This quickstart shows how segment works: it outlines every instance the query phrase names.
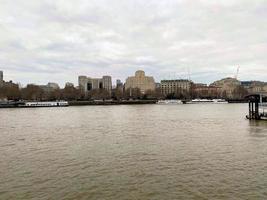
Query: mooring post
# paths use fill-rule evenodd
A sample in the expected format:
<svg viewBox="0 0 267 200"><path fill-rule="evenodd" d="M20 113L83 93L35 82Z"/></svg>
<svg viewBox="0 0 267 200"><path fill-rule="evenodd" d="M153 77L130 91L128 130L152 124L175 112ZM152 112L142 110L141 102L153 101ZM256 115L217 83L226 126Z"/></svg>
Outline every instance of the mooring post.
<svg viewBox="0 0 267 200"><path fill-rule="evenodd" d="M258 120L260 119L259 114L259 102L260 101L256 100L255 105L255 119Z"/></svg>
<svg viewBox="0 0 267 200"><path fill-rule="evenodd" d="M252 116L251 105L251 101L249 101L249 120L251 120Z"/></svg>
<svg viewBox="0 0 267 200"><path fill-rule="evenodd" d="M251 102L251 119L253 119L253 102Z"/></svg>
<svg viewBox="0 0 267 200"><path fill-rule="evenodd" d="M267 116L267 114L265 118L265 116L264 107L262 107L264 102L266 101L267 97L263 97L265 98L263 99L262 95L254 94L255 95L250 95L246 97L248 100L249 106L249 115L245 116L250 120L261 120L266 118ZM261 108L264 108L263 109L261 112Z"/></svg>

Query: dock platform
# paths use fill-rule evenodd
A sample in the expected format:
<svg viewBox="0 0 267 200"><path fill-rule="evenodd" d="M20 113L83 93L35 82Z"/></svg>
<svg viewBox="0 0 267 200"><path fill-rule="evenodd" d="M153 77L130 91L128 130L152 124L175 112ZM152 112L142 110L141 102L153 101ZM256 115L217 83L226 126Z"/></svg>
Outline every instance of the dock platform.
<svg viewBox="0 0 267 200"><path fill-rule="evenodd" d="M249 113L246 117L247 119L252 120L267 120L267 96L262 94L253 94L246 97L248 99L249 105Z"/></svg>

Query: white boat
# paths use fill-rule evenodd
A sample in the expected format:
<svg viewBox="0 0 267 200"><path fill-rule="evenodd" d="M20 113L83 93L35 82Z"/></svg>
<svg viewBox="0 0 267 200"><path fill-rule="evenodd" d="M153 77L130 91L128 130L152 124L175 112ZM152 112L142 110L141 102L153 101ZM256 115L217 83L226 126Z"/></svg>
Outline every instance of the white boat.
<svg viewBox="0 0 267 200"><path fill-rule="evenodd" d="M229 102L224 99L213 99L213 101L212 99L213 103L222 104L226 104Z"/></svg>
<svg viewBox="0 0 267 200"><path fill-rule="evenodd" d="M228 103L226 100L222 99L194 99L189 102L186 103L193 104L204 103L208 103L223 104Z"/></svg>
<svg viewBox="0 0 267 200"><path fill-rule="evenodd" d="M25 104L20 107L64 107L69 106L69 103L66 101L54 101L52 102L25 102Z"/></svg>
<svg viewBox="0 0 267 200"><path fill-rule="evenodd" d="M213 103L213 100L205 99L194 99L189 102L191 103Z"/></svg>
<svg viewBox="0 0 267 200"><path fill-rule="evenodd" d="M173 105L182 104L184 103L180 100L160 100L156 103L162 105Z"/></svg>

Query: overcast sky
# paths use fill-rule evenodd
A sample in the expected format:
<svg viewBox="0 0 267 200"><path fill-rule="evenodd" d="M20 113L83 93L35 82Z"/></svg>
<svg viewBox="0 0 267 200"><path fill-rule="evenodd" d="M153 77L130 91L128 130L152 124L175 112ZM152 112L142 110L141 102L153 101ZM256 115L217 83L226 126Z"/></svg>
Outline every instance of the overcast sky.
<svg viewBox="0 0 267 200"><path fill-rule="evenodd" d="M240 66L239 80L257 80L267 81L267 0L145 0L0 0L0 70L4 71L5 80L11 79L24 85L28 83L44 84L48 82L57 82L63 85L67 80L76 84L78 75L85 75L93 77L100 77L104 75L111 75L114 80L118 78L124 81L126 77L133 74L136 70L141 69L145 70L146 74L154 76L157 81L168 78L190 78L196 82L209 83L227 76L235 77L237 66Z"/></svg>

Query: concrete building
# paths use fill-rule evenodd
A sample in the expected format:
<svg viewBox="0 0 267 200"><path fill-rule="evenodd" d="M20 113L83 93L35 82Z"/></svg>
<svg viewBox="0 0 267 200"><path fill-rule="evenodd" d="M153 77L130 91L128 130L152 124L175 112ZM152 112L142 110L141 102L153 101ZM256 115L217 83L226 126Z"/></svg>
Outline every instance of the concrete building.
<svg viewBox="0 0 267 200"><path fill-rule="evenodd" d="M47 85L48 87L54 89L54 90L59 89L60 89L59 85L56 83L49 82Z"/></svg>
<svg viewBox="0 0 267 200"><path fill-rule="evenodd" d="M3 71L0 71L0 87L14 87L19 88L19 85L14 83L13 82L12 80L8 81L4 81Z"/></svg>
<svg viewBox="0 0 267 200"><path fill-rule="evenodd" d="M188 80L182 79L178 79L180 80L162 80L161 83L161 93L166 96L166 95L173 94L189 93L192 86L192 82Z"/></svg>
<svg viewBox="0 0 267 200"><path fill-rule="evenodd" d="M107 90L107 91L111 91L112 89L112 80L111 76L103 76L102 78L103 88Z"/></svg>
<svg viewBox="0 0 267 200"><path fill-rule="evenodd" d="M94 78L83 76L79 76L78 79L79 84L79 88L85 93L95 89L105 89L110 92L111 92L112 88L112 80L111 76L104 76L101 78Z"/></svg>
<svg viewBox="0 0 267 200"><path fill-rule="evenodd" d="M49 82L47 85L39 85L39 87L43 89L45 92L49 92L60 89L59 85L56 83Z"/></svg>
<svg viewBox="0 0 267 200"><path fill-rule="evenodd" d="M259 81L243 81L241 82L241 86L242 86L247 90L249 94L267 94L267 83Z"/></svg>
<svg viewBox="0 0 267 200"><path fill-rule="evenodd" d="M220 98L222 93L221 88L222 87L210 86L206 85L208 84L197 83L195 85L194 83L192 89L194 96L195 94L195 98Z"/></svg>
<svg viewBox="0 0 267 200"><path fill-rule="evenodd" d="M161 83L155 83L155 88L157 89L161 88Z"/></svg>
<svg viewBox="0 0 267 200"><path fill-rule="evenodd" d="M125 88L126 90L131 89L137 88L140 89L141 93L145 93L149 90L154 91L156 86L155 87L155 82L153 77L151 76L146 76L144 71L140 70L138 71L136 71L135 76L128 77L126 80L125 84Z"/></svg>
<svg viewBox="0 0 267 200"><path fill-rule="evenodd" d="M234 96L234 90L239 86L241 86L241 82L234 78L224 78L224 79L217 81L216 81L209 86L212 86L221 88L222 93L225 93L225 95L220 94L223 96L226 96L228 98L233 98Z"/></svg>
<svg viewBox="0 0 267 200"><path fill-rule="evenodd" d="M122 92L124 88L124 85L121 80L117 79L116 82L116 89L118 89Z"/></svg>
<svg viewBox="0 0 267 200"><path fill-rule="evenodd" d="M122 88L123 86L123 84L121 80L119 79L117 79L116 82L116 88Z"/></svg>
<svg viewBox="0 0 267 200"><path fill-rule="evenodd" d="M253 81L241 81L241 86L243 86L246 90L247 88L247 90L251 88Z"/></svg>

